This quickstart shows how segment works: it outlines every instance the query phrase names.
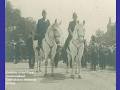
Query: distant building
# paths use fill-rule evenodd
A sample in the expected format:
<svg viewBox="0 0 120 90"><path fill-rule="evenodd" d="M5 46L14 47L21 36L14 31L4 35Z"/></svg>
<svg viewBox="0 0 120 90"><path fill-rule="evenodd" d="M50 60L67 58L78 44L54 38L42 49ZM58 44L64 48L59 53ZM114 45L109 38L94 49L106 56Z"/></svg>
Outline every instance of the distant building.
<svg viewBox="0 0 120 90"><path fill-rule="evenodd" d="M112 31L112 32L115 31L115 23L112 23L111 19L110 17L107 25L107 33L108 33Z"/></svg>
<svg viewBox="0 0 120 90"><path fill-rule="evenodd" d="M114 45L116 42L116 23L114 23L110 20L112 19L110 17L107 25L107 31L104 36L104 37L106 44L110 45Z"/></svg>

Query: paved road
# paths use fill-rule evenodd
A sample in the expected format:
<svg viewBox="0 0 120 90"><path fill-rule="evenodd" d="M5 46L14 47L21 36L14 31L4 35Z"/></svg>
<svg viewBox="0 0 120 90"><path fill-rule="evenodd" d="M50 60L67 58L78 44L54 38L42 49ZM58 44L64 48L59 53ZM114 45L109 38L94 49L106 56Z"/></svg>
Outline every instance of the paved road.
<svg viewBox="0 0 120 90"><path fill-rule="evenodd" d="M49 73L47 78L44 78L43 75L44 69L42 66L42 72L38 73L35 72L35 70L29 70L28 68L28 64L26 63L13 64L11 63L6 63L6 90L115 90L116 81L115 80L115 71L111 71L105 70L101 71L101 70L96 71L92 71L84 69L81 70L82 79L78 79L76 75L76 78L74 80L69 77L70 75L65 73L64 64L62 67L62 65L58 68L55 69L55 72L54 77L51 77ZM11 80L15 80L16 81L9 81ZM19 81L16 80L18 80L19 78ZM50 71L49 69L48 71Z"/></svg>

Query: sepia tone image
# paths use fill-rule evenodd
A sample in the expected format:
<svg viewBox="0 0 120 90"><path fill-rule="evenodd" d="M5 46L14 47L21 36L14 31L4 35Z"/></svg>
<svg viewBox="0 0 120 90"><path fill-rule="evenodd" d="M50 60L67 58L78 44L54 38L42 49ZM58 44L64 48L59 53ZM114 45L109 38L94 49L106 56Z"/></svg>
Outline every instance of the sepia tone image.
<svg viewBox="0 0 120 90"><path fill-rule="evenodd" d="M6 6L5 4L6 12L6 24L5 28L6 38L5 42L6 48L5 77L5 89L8 90L116 90L116 0L6 0Z"/></svg>

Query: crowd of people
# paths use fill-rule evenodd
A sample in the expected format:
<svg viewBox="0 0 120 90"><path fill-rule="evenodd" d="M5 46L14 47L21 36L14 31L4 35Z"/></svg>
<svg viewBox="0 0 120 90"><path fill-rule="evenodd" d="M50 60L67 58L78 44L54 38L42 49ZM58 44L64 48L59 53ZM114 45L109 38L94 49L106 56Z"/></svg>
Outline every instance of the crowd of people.
<svg viewBox="0 0 120 90"><path fill-rule="evenodd" d="M21 40L18 40L17 42L13 40L12 41L7 43L6 46L6 61L8 62L12 62L16 63L24 59L24 60L28 58L27 57L26 45L25 41Z"/></svg>
<svg viewBox="0 0 120 90"><path fill-rule="evenodd" d="M103 44L100 44L96 43L95 36L92 36L91 39L90 43L87 47L87 45L85 45L84 52L82 60L82 66L83 68L87 68L87 64L89 63L92 71L93 70L94 71L98 69L97 67L99 67L99 69L106 69L106 66L110 66L114 67L115 70L116 57L115 59L116 55L116 49L115 45L111 46L107 46Z"/></svg>

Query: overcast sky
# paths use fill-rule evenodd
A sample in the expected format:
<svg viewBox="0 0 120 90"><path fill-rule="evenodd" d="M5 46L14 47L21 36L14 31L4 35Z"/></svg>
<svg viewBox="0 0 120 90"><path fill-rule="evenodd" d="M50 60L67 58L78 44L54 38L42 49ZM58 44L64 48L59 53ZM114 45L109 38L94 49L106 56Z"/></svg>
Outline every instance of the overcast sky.
<svg viewBox="0 0 120 90"><path fill-rule="evenodd" d="M63 35L66 36L67 32L68 23L72 20L72 14L74 11L78 14L79 20L81 23L84 19L86 22L86 39L89 39L92 34L94 34L97 29L100 28L105 31L106 31L106 26L108 22L108 18L111 17L113 22L117 21L116 20L116 0L8 0L11 1L11 2L15 9L16 8L20 9L21 11L22 16L27 17L32 17L37 21L40 17L41 19L41 12L44 8L47 11L48 15L49 16L47 16L51 23L53 23L54 19L57 18L60 20L62 20L62 24L61 26L63 31Z"/></svg>

